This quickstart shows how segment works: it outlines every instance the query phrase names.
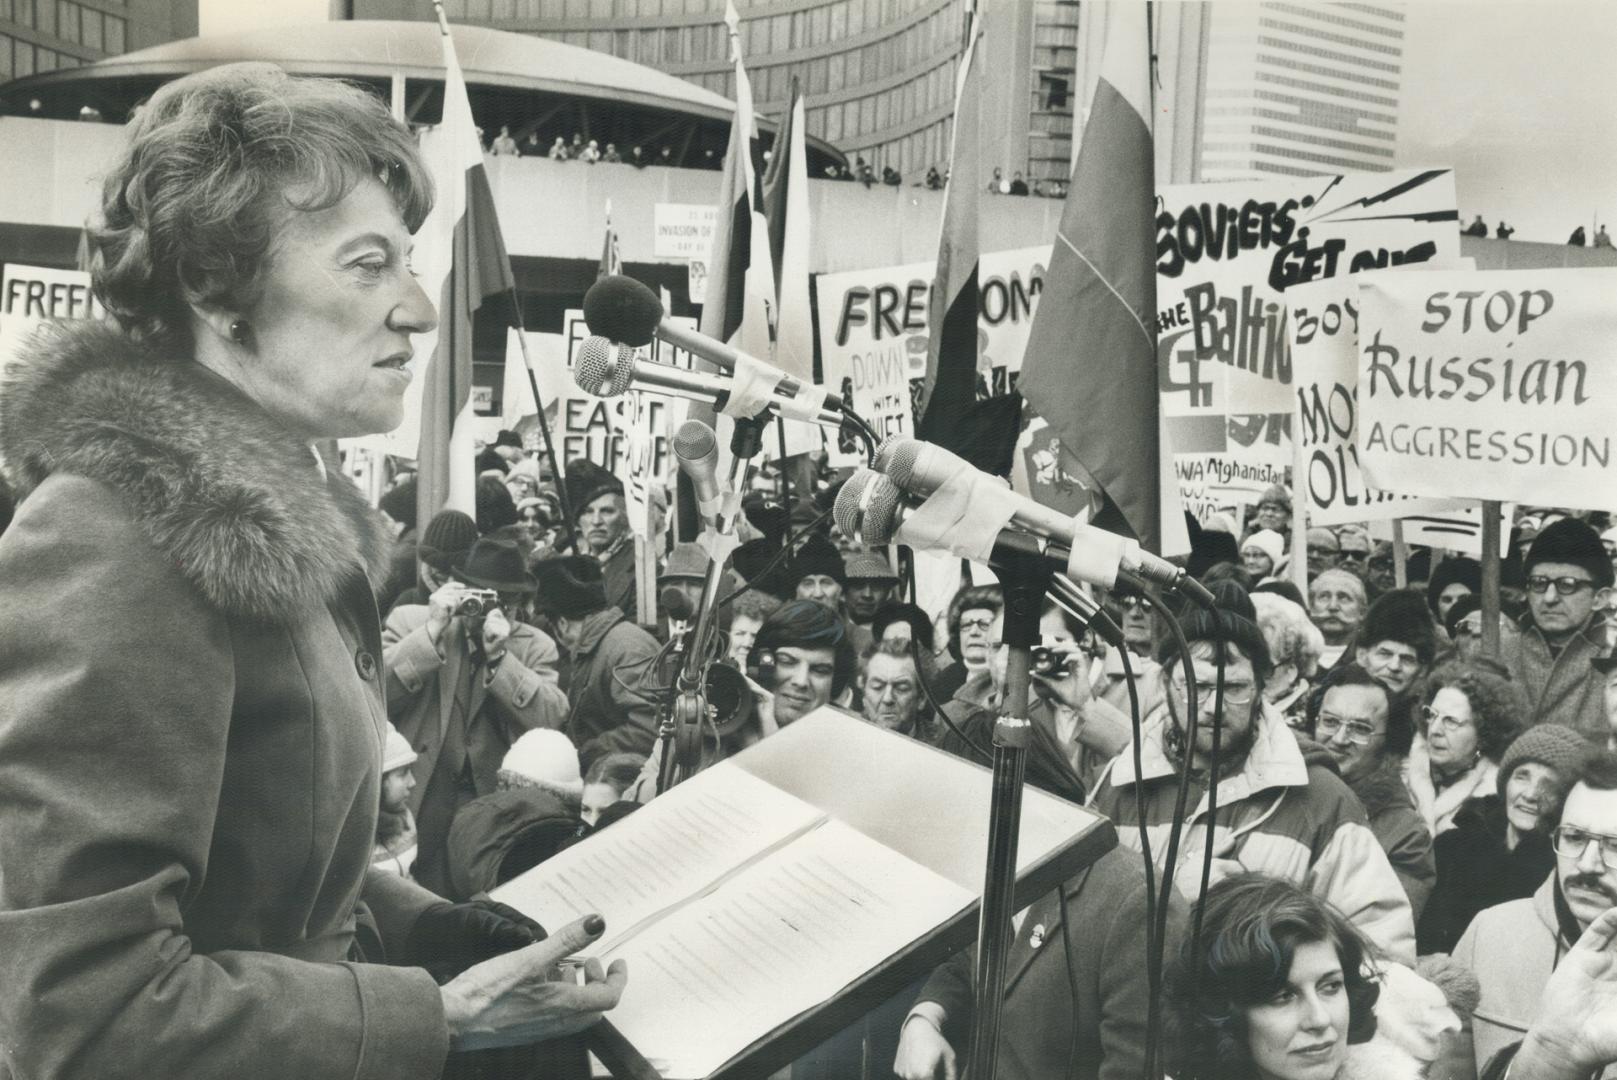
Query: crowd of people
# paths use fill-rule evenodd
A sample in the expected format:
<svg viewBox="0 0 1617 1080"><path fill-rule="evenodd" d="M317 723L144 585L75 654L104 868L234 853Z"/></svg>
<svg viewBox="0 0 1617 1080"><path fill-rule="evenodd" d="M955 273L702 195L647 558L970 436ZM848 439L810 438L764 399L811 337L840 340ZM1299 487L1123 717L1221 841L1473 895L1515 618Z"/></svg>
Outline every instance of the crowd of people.
<svg viewBox="0 0 1617 1080"><path fill-rule="evenodd" d="M407 475L371 506L320 447L400 424L412 340L438 321L406 258L433 191L411 134L364 90L246 62L166 83L132 124L87 233L94 286L111 319L47 327L0 387L0 453L16 502L0 520L0 1042L0 1076L440 1077L461 1052L522 1052L519 1074L583 1075L581 1048L556 1049L616 1006L632 976L621 963L560 967L606 931L599 914L547 929L486 893L658 799L666 664L712 568L721 576L720 653L747 701L703 743L703 768L825 708L981 762L1007 686L1006 595L985 578L924 609L886 552L862 550L829 521L839 476L809 462L764 470L743 500L742 542L718 569L698 542L665 543L668 496L649 492L649 544L635 544L622 483L589 460L553 463L505 431L479 453L475 513L444 509L423 522ZM1163 1063L1178 1080L1346 1080L1392 1077L1577 1080L1617 1062L1617 682L1611 619L1617 536L1608 514L1522 507L1499 571L1501 623L1483 626L1482 566L1450 551L1399 552L1360 525L1306 531L1304 589L1293 583L1291 493L1272 487L1243 520L1192 521L1188 569L1215 597L1206 608L1102 591L1114 641L1053 606L1041 612L1027 780L1109 818L1120 843L1015 917L998 1075L1138 1078ZM975 1009L968 951L803 1060L802 1075L955 1077Z"/></svg>
<svg viewBox="0 0 1617 1080"><path fill-rule="evenodd" d="M1204 874L1211 886L1202 915L1257 949L1253 919L1268 914L1302 941L1330 942L1341 957L1269 942L1296 966L1303 953L1385 1011L1403 1009L1404 1043L1426 1076L1475 1076L1524 1039L1555 963L1617 898L1617 870L1605 866L1601 837L1617 837L1617 664L1608 616L1617 561L1617 531L1608 514L1522 508L1501 566L1500 652L1482 651L1482 566L1471 556L1414 547L1399 585L1393 545L1360 524L1306 531L1306 590L1291 575L1291 493L1267 490L1240 527L1229 513L1192 526L1191 571L1217 594L1221 611L1158 611L1139 595L1100 596L1125 645L1109 645L1051 604L1041 619L1042 648L1055 659L1033 675L1029 781L1101 812L1119 828L1119 849L1024 915L1017 949L1035 953L1061 920L1115 929L1067 946L1079 971L1077 1032L1051 1026L1072 1004L1059 965L1010 995L1012 1075L1046 1076L1070 1055L1082 1075L1137 1076L1144 1057L1144 974L1145 908L1144 847L1162 873L1180 779L1188 771L1192 790L1167 924L1176 946ZM456 752L461 772L446 771L429 740L416 764L417 879L441 888L441 869L473 857L441 847L457 828L468 853L516 843L524 820L548 829L562 804L579 818L582 788L596 784L593 826L574 821L574 836L616 820L657 795L657 663L668 640L688 628L710 560L696 543L664 544L656 575L658 611L637 617L634 553L621 483L590 461L568 461L558 482L547 461L504 431L480 455L478 520L447 510L418 529L408 478L381 500L400 530L395 575L383 593L390 713L410 740L442 727L420 717L448 707L452 665L472 667L466 731L483 753ZM724 570L723 650L759 702L754 719L722 736L715 761L822 707L839 708L894 732L981 762L1005 685L1004 596L996 584L966 584L938 611L916 606L886 552L861 550L829 520L839 474L797 469L797 493L768 465L743 503L742 544ZM964 1045L971 981L965 956L937 972L889 1033L900 1077L936 1076ZM1178 1076L1252 1076L1199 1064L1218 1035L1180 1017ZM1185 737L1191 696L1165 614L1175 614L1189 645L1202 723L1193 743ZM1250 1006L1268 997L1229 981L1273 957L1246 955L1202 978ZM527 810L500 817L491 838L453 824L491 798ZM480 587L500 592L506 616L454 617L461 597ZM532 760L524 741L558 732L546 774L500 763L502 753ZM502 872L518 873L554 846L529 845ZM1132 696L1143 721L1138 758L1133 751ZM522 774L529 794L505 793L503 777ZM661 526L667 499L655 494L651 519ZM1211 724L1221 666L1221 724ZM1216 810L1205 796L1217 768ZM1267 1070L1259 1076L1338 1075Z"/></svg>

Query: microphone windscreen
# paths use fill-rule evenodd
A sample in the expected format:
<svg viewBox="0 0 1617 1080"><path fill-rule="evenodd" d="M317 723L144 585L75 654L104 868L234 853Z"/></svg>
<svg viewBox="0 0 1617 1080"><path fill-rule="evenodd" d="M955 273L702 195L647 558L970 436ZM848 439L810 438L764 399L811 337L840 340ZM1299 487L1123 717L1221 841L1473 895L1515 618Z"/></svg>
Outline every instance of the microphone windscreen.
<svg viewBox="0 0 1617 1080"><path fill-rule="evenodd" d="M855 471L842 486L833 505L833 519L839 531L845 536L851 538L857 538L863 512L862 503L864 493L875 473L862 468Z"/></svg>
<svg viewBox="0 0 1617 1080"><path fill-rule="evenodd" d="M592 395L602 397L612 397L620 395L630 388L634 377L634 351L631 347L615 345L605 337L597 335L586 339L580 346L574 360L574 380L579 388Z"/></svg>
<svg viewBox="0 0 1617 1080"><path fill-rule="evenodd" d="M684 422L675 433L672 443L675 457L683 461L699 461L716 454L717 446L716 436L711 426L700 420L691 419Z"/></svg>
<svg viewBox="0 0 1617 1080"><path fill-rule="evenodd" d="M890 543L898 527L902 493L887 477L867 469L860 469L841 487L833 508L833 517L841 533L867 547L877 547Z"/></svg>
<svg viewBox="0 0 1617 1080"><path fill-rule="evenodd" d="M878 451L877 468L888 476L899 488L910 489L915 469L923 444L915 439L894 436L885 441Z"/></svg>
<svg viewBox="0 0 1617 1080"><path fill-rule="evenodd" d="M603 336L614 342L640 347L650 343L665 312L656 294L642 283L622 275L613 275L601 279L587 291L583 305L584 316L591 333Z"/></svg>
<svg viewBox="0 0 1617 1080"><path fill-rule="evenodd" d="M683 591L673 587L664 587L659 594L659 605L670 620L688 622L694 617L695 611Z"/></svg>

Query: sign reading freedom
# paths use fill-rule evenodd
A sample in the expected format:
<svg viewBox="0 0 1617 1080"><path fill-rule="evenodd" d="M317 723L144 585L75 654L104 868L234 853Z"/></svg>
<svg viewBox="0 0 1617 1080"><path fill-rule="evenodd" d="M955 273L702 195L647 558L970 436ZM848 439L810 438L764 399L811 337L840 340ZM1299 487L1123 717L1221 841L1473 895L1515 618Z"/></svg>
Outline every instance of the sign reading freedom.
<svg viewBox="0 0 1617 1080"><path fill-rule="evenodd" d="M1617 486L1612 444L1617 437L1617 312L1610 300L1617 292L1617 272L1605 268L1378 275L1361 278L1358 365L1359 459L1369 484L1405 492L1586 508L1605 508Z"/></svg>

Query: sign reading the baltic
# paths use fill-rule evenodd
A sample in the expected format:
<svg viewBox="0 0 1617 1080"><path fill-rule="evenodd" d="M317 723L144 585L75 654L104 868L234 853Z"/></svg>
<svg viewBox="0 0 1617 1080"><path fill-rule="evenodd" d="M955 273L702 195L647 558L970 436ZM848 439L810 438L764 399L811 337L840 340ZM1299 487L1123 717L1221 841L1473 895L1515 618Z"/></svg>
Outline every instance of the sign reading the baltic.
<svg viewBox="0 0 1617 1080"><path fill-rule="evenodd" d="M1606 269L1553 269L1549 270L1374 275L1360 281L1360 330L1358 352L1359 458L1369 484L1413 493L1460 496L1584 508L1606 508L1617 485L1612 446L1617 434L1617 317L1610 300L1617 292L1617 271Z"/></svg>

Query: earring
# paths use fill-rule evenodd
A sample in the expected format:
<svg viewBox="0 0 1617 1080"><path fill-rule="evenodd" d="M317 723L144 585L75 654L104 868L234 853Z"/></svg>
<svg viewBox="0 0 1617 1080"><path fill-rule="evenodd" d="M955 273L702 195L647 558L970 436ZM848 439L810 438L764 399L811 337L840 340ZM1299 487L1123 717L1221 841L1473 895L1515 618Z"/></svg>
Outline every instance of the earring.
<svg viewBox="0 0 1617 1080"><path fill-rule="evenodd" d="M234 319L230 325L229 331L231 340L238 344L246 344L249 328L248 323L243 319Z"/></svg>

